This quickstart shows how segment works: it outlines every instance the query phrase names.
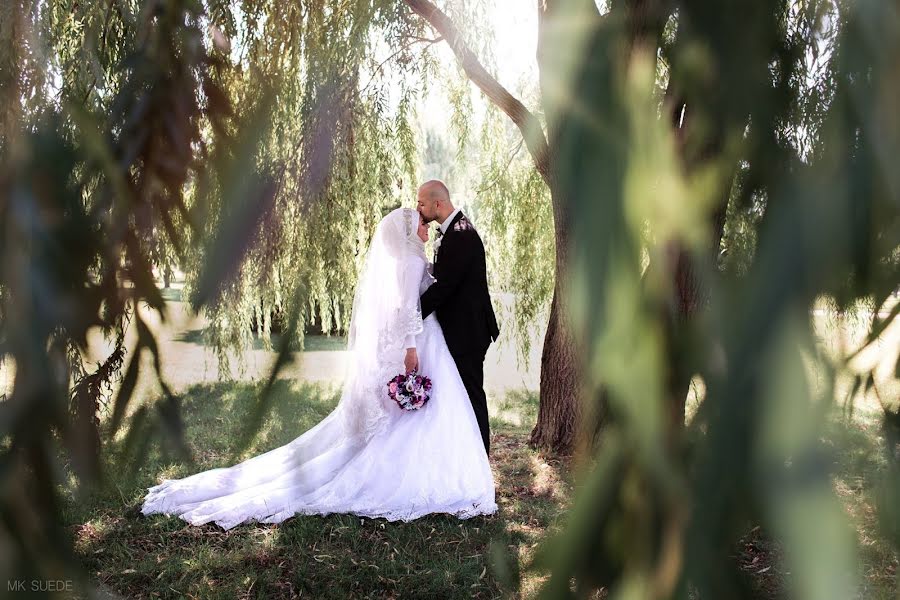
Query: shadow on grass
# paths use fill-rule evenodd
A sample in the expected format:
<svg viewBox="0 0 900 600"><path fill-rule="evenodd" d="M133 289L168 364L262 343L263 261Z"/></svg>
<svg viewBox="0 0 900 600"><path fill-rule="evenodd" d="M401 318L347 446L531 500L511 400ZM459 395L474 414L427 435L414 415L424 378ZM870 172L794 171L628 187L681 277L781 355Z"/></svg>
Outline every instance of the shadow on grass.
<svg viewBox="0 0 900 600"><path fill-rule="evenodd" d="M830 424L823 438L833 460L832 471L833 489L848 516L849 523L856 532L860 587L858 597L883 600L897 598L898 557L879 528L878 517L879 492L887 469L886 451L880 425L851 420L835 419ZM770 538L759 527L755 527L740 541L734 557L760 597L773 598L788 597L792 589L790 567L785 561L784 549L778 540Z"/></svg>
<svg viewBox="0 0 900 600"><path fill-rule="evenodd" d="M490 424L492 431L502 431L508 429L531 429L537 421L539 402L538 392L533 390L513 390L507 392L500 398L489 397L488 402L489 406Z"/></svg>
<svg viewBox="0 0 900 600"><path fill-rule="evenodd" d="M229 460L252 414L263 388L261 383L218 383L193 386L181 395L182 416L185 424L185 435L198 466L209 468L228 466ZM319 422L333 410L339 399L339 389L321 384L299 384L286 380L279 380L271 387L268 412L255 436L254 441L244 454L246 458L286 444ZM160 453L150 459L164 460L173 455L167 448L159 447ZM180 469L174 476L183 476Z"/></svg>
<svg viewBox="0 0 900 600"><path fill-rule="evenodd" d="M899 558L879 525L879 503L885 501L881 495L889 468L887 450L881 423L851 421L847 422L842 420L833 425L828 437L836 454L834 488L847 513L856 532L859 543L858 552L863 597L877 599L897 598Z"/></svg>
<svg viewBox="0 0 900 600"><path fill-rule="evenodd" d="M175 517L134 515L147 488L163 477L180 477L211 468L227 466L258 393L259 385L238 383L194 386L181 395L185 435L197 463L182 463L156 441L143 465L128 472L121 463L122 442L111 443L106 457L108 481L88 497L68 499L61 516L72 532L80 560L97 581L128 597L172 596L289 598L298 596L320 598L381 597L497 598L514 591L518 577L545 532L558 526L570 492L565 465L528 448L526 441L532 423L519 427L536 408L534 397L516 392L500 401L509 418L499 423L492 454L500 511L495 515L462 521L446 515L432 515L404 524L344 515L294 517L278 525L246 523L226 532L213 523L195 528ZM253 456L289 442L324 418L340 399L337 388L280 381L273 388L272 405L256 438L242 457ZM541 573L524 573L520 590L530 596L542 581ZM512 418L518 405L524 416Z"/></svg>

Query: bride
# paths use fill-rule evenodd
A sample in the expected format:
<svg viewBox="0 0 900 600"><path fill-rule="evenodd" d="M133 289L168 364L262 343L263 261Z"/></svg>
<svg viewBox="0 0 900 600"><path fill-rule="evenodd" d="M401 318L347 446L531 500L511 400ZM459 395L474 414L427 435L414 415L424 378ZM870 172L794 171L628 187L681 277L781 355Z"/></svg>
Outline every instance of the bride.
<svg viewBox="0 0 900 600"><path fill-rule="evenodd" d="M407 521L432 513L448 513L463 518L494 513L497 509L493 478L474 412L434 313L422 320L418 296L434 281L426 268L424 245L429 230L415 210L401 207L388 214L377 227L355 295L348 340L350 364L338 406L317 425L285 445L227 468L217 468L176 480L165 480L149 489L142 506L142 514L174 514L194 525L214 522L226 530L248 520L275 524L298 514L343 513ZM433 380L430 401L417 411L403 411L387 395L387 380L403 371L407 355L418 361L419 372Z"/></svg>

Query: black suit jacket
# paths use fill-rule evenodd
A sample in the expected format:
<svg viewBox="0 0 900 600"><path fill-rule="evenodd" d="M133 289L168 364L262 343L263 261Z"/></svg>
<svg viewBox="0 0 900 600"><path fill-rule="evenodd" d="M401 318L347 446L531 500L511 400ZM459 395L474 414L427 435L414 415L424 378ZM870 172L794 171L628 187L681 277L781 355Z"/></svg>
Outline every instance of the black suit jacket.
<svg viewBox="0 0 900 600"><path fill-rule="evenodd" d="M491 342L499 337L499 329L489 295L487 284L485 250L480 236L463 213L459 212L452 221L442 239L436 257L433 273L436 280L421 297L422 318L435 312L451 354L455 356L485 354Z"/></svg>

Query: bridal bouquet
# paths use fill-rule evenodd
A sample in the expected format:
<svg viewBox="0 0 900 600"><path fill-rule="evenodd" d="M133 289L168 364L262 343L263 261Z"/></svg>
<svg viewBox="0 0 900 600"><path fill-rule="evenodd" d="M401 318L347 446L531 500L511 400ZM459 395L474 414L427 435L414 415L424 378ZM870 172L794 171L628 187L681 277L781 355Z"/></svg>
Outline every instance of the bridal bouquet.
<svg viewBox="0 0 900 600"><path fill-rule="evenodd" d="M430 391L432 386L432 382L428 377L420 375L415 370L407 374L399 374L387 382L388 394L403 410L417 410L426 404L430 397Z"/></svg>

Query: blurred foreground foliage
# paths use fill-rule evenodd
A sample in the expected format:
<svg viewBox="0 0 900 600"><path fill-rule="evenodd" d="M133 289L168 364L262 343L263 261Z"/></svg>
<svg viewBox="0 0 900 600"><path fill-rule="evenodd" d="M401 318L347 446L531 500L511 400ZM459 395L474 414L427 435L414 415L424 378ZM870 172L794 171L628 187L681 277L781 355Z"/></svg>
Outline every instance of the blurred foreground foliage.
<svg viewBox="0 0 900 600"><path fill-rule="evenodd" d="M783 543L791 596L801 598L853 598L859 583L854 534L832 488L834 452L824 433L834 408L837 379L849 372L849 356L829 357L816 345L812 312L824 298L846 311L861 303L871 307L869 345L898 314L892 295L900 281L900 178L890 162L900 149L897 103L900 84L900 15L896 2L613 2L601 16L589 2L560 2L546 43L558 64L557 88L548 122L557 132L575 234L572 300L577 328L586 331L588 387L592 458L566 533L546 547L544 562L554 570L546 591L556 597L580 596L601 585L617 597L738 598L752 595L731 557L735 542L755 523ZM684 426L684 396L690 380L701 381L706 392L696 413ZM722 255L741 228L749 231L740 262ZM808 362L827 375L825 389L813 391ZM899 506L895 497L879 506L888 522L896 523ZM693 290L694 306L685 311L683 290ZM868 390L875 376L869 372L856 377ZM886 478L887 489L897 489L894 468ZM896 418L887 413L884 425L894 432ZM897 549L900 545L894 528L885 532Z"/></svg>

